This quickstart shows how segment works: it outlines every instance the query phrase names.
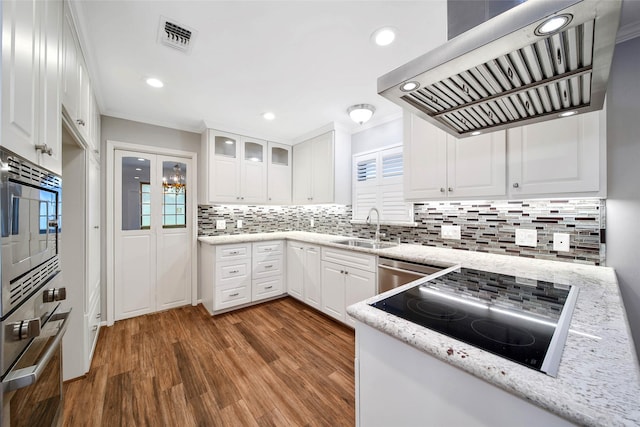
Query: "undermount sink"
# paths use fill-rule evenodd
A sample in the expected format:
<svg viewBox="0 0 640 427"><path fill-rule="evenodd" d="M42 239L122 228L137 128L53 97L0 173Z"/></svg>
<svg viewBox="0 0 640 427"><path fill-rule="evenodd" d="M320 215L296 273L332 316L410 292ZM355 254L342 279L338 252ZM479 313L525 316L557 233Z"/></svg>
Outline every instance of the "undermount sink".
<svg viewBox="0 0 640 427"><path fill-rule="evenodd" d="M398 246L398 243L390 242L376 242L373 240L354 238L349 239L334 241L333 243L339 244L347 246L356 247L375 249L383 249Z"/></svg>

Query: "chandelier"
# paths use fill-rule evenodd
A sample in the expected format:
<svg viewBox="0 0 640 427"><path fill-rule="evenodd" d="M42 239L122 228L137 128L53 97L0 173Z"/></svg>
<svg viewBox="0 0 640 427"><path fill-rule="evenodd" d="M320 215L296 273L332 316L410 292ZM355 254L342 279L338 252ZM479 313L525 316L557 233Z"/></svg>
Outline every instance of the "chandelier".
<svg viewBox="0 0 640 427"><path fill-rule="evenodd" d="M179 164L176 164L173 168L173 173L168 177L163 177L163 187L165 192L182 193L186 191L185 177L183 173Z"/></svg>

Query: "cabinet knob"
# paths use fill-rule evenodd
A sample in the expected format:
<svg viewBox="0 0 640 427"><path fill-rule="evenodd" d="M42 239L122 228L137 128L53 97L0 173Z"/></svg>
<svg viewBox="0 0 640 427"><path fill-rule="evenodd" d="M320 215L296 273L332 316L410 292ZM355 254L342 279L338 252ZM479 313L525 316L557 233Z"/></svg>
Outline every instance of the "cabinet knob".
<svg viewBox="0 0 640 427"><path fill-rule="evenodd" d="M96 229L99 229L99 226L97 225L92 228Z"/></svg>
<svg viewBox="0 0 640 427"><path fill-rule="evenodd" d="M443 187L441 187L440 190L441 193L444 193L445 192L445 188Z"/></svg>
<svg viewBox="0 0 640 427"><path fill-rule="evenodd" d="M237 195L236 200L240 200L240 197L238 196Z"/></svg>
<svg viewBox="0 0 640 427"><path fill-rule="evenodd" d="M448 191L451 192L453 192L453 188L452 187L448 187Z"/></svg>
<svg viewBox="0 0 640 427"><path fill-rule="evenodd" d="M43 303L50 303L52 302L66 300L66 290L65 286L60 288L54 288L48 289L43 292Z"/></svg>
<svg viewBox="0 0 640 427"><path fill-rule="evenodd" d="M94 325L92 328L92 331L95 332L97 331L98 327L98 325Z"/></svg>
<svg viewBox="0 0 640 427"><path fill-rule="evenodd" d="M515 182L517 183L513 183L513 188L519 188L519 183Z"/></svg>

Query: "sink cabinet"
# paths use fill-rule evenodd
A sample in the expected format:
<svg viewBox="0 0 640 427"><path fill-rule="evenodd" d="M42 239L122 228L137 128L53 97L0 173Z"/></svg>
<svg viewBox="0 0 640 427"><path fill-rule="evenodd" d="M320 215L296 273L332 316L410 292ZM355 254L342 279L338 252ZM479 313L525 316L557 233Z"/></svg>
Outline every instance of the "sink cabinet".
<svg viewBox="0 0 640 427"><path fill-rule="evenodd" d="M322 247L322 267L321 276L322 298L322 312L355 328L355 321L346 314L346 307L350 305L376 295L376 256L324 247Z"/></svg>

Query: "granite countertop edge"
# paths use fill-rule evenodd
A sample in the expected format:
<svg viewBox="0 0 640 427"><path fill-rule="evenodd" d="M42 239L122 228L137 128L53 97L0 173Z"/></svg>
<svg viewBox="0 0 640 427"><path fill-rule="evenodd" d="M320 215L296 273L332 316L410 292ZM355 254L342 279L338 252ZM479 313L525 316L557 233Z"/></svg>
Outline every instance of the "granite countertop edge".
<svg viewBox="0 0 640 427"><path fill-rule="evenodd" d="M281 232L199 237L200 242L214 245L285 239L299 241L418 262L434 261L461 265L465 267L579 286L579 292L557 377L549 376L430 330L372 307L368 303L384 298L384 293L348 307L347 312L356 319L430 355L448 363L572 422L582 425L640 425L640 372L615 273L611 268L492 254L408 244L386 249L349 248L332 242L349 237L308 232Z"/></svg>

